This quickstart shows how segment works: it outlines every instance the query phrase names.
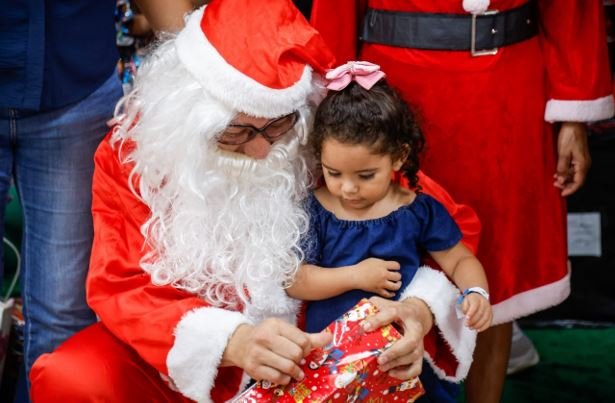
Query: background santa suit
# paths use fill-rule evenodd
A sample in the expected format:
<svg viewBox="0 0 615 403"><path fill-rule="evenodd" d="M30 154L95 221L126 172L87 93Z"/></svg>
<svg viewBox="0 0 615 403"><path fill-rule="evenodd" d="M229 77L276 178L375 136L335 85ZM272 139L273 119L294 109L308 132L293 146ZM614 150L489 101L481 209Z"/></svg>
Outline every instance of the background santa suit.
<svg viewBox="0 0 615 403"><path fill-rule="evenodd" d="M494 311L494 324L503 323L559 303L569 295L569 272L567 268L565 203L552 182L556 167L555 138L549 121L592 121L610 117L613 110L601 1L595 0L539 0L540 34L534 38L502 48L494 56L472 57L469 52L420 50L357 42L357 23L361 21L366 5L375 9L408 12L469 14L463 7L486 6L490 1L466 0L402 0L339 1L315 0L312 12L312 23L326 39L340 62L358 59L379 63L390 82L400 90L407 101L417 110L427 146L421 168L448 191L456 201L469 205L476 210L483 228L478 256L487 272ZM526 4L524 0L492 0L488 8L503 11Z"/></svg>
<svg viewBox="0 0 615 403"><path fill-rule="evenodd" d="M87 285L88 302L102 322L79 333L53 353L44 355L36 363L31 375L33 385L32 394L34 401L47 401L51 396L74 402L78 395L96 396L103 401L175 401L181 397L165 385L163 379L185 396L201 402L223 402L234 396L247 381L241 369L233 367L218 368L227 341L237 326L243 323L255 323L270 315L294 321L298 312L298 302L287 297L281 285L260 283L247 285L252 302L247 306L213 307L204 299L171 286L155 286L150 277L138 264L146 251L140 228L149 216L149 208L128 188L131 165L121 164L118 158L118 149L111 147L108 136L96 152L93 192L93 209L95 236ZM418 296L429 304L440 327L430 333L425 342L429 362L435 363L438 376L457 382L467 374L474 346L474 334L456 318L453 309L458 291L441 273L430 269L421 269L405 292L406 296ZM472 210L464 206L456 205L447 193L429 178L422 176L423 190L439 199L449 210L464 233L464 242L472 249L476 248L480 225ZM131 151L124 145L123 152Z"/></svg>

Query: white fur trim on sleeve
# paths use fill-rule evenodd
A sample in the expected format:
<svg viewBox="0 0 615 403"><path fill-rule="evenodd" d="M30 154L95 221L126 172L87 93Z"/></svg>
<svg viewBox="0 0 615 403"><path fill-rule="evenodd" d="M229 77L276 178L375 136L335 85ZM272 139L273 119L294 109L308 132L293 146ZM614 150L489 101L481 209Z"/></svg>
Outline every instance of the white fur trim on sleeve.
<svg viewBox="0 0 615 403"><path fill-rule="evenodd" d="M211 403L211 393L221 359L229 338L240 324L250 323L241 313L210 307L194 309L184 315L175 329L175 342L168 355L166 360L169 376L179 391L185 396L198 402Z"/></svg>
<svg viewBox="0 0 615 403"><path fill-rule="evenodd" d="M579 100L560 100L552 99L547 102L545 113L545 120L549 122L591 122L611 118L615 112L615 106L612 94L598 99L581 101Z"/></svg>
<svg viewBox="0 0 615 403"><path fill-rule="evenodd" d="M439 328L439 332L448 344L458 364L456 372L453 376L446 375L443 370L437 367L432 358L426 355L426 359L432 366L436 374L442 379L454 382L459 382L467 376L471 364L476 341L476 332L465 325L462 319L456 317L455 304L460 292L448 279L442 272L423 265L418 270L410 283L401 294L400 300L411 297L419 298L428 305L435 317L435 325Z"/></svg>

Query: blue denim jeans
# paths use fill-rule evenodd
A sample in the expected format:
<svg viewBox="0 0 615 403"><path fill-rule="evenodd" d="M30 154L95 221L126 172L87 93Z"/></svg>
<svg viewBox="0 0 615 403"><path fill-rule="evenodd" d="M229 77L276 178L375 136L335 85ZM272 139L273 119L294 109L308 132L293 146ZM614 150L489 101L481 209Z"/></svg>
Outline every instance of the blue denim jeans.
<svg viewBox="0 0 615 403"><path fill-rule="evenodd" d="M82 101L56 110L37 112L0 108L0 223L4 223L4 210L7 193L13 179L17 189L24 216L22 243L21 284L25 318L24 341L24 364L28 373L35 359L43 353L52 351L68 337L96 320L94 313L88 308L85 298L85 280L88 268L93 234L91 212L91 192L94 152L107 131L106 122L112 115L114 106L121 95L121 85L114 73L102 86Z"/></svg>

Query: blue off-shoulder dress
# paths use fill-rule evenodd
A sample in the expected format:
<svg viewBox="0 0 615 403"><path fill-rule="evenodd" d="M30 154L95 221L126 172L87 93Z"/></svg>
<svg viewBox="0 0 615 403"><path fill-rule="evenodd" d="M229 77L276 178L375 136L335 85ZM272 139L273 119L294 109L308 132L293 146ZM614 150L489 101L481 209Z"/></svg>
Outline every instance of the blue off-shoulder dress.
<svg viewBox="0 0 615 403"><path fill-rule="evenodd" d="M323 207L312 193L306 201L307 209L310 215L310 229L303 243L306 262L330 269L356 264L363 260L371 257L399 262L402 286L393 299L398 299L401 293L412 280L421 262L421 255L427 251L439 251L451 248L461 240L462 235L457 225L443 206L429 195L419 193L411 204L403 206L382 218L360 221L341 220ZM353 306L362 298L368 298L376 294L360 290L352 290L343 294L323 300L310 302L307 306L306 315L306 331L311 332L319 332ZM424 362L421 378L428 394L420 401L453 402L458 389L455 385L439 380L429 366Z"/></svg>

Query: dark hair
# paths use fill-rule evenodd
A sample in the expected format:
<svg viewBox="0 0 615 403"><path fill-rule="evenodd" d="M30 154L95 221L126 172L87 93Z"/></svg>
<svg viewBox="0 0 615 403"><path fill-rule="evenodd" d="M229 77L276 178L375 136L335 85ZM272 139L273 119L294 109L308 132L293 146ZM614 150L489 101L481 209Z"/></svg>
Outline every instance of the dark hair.
<svg viewBox="0 0 615 403"><path fill-rule="evenodd" d="M413 187L417 186L418 180L417 173L419 169L419 155L424 147L424 139L413 114L397 92L385 80L381 80L370 89L366 90L355 82L351 82L347 87L340 91L330 91L319 106L315 115L314 128L310 138L310 144L317 158L321 157L321 151L324 140L330 138L345 144L359 144L373 147L376 154L389 155L394 159L399 158L403 154L406 143L410 148L408 156L402 168L403 172Z"/></svg>

